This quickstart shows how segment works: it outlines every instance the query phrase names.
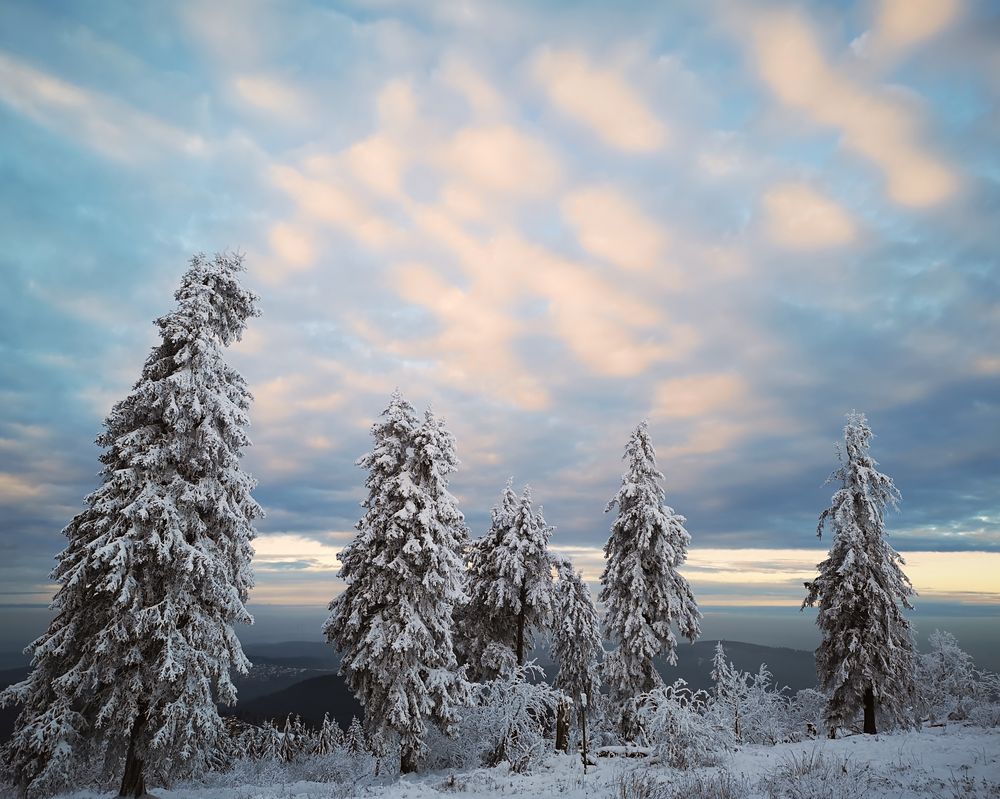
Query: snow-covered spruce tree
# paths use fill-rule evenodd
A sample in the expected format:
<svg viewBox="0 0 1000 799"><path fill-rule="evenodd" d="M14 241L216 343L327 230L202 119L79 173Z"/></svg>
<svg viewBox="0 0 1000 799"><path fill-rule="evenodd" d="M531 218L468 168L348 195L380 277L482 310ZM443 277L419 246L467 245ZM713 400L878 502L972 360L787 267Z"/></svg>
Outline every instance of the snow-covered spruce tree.
<svg viewBox="0 0 1000 799"><path fill-rule="evenodd" d="M555 688L562 691L569 698L576 718L585 712L591 718L599 706L600 696L599 666L604 652L600 629L600 621L589 588L568 559L559 562L559 579L555 587L551 650L551 655L558 668L554 683Z"/></svg>
<svg viewBox="0 0 1000 799"><path fill-rule="evenodd" d="M366 482L369 492L356 538L339 556L343 564L340 574L348 588L332 602L323 633L342 653L341 673L365 709L365 724L370 734L398 733L401 749L400 768L404 773L414 771L425 752L424 736L428 719L451 731L457 719L456 708L468 699L469 688L455 656L452 639L453 607L464 601L462 552L468 536L463 516L448 489L448 477L458 467L453 437L429 410L419 425L412 407L397 391L373 429L374 449L357 462L370 471Z"/></svg>
<svg viewBox="0 0 1000 799"><path fill-rule="evenodd" d="M498 608L509 608L515 597L514 588L500 578L495 551L501 547L509 535L518 505L518 497L512 486L513 478L509 478L499 501L491 510L491 526L484 536L470 545L467 557L466 590L468 601L455 611L456 642L461 660L466 665L468 678L477 682L496 677L500 673L512 667L515 663L511 614L498 612Z"/></svg>
<svg viewBox="0 0 1000 799"><path fill-rule="evenodd" d="M84 744L115 757L127 754L121 795L141 796L146 772L167 776L198 771L224 730L215 702L231 705L237 700L229 668L245 673L249 666L231 624L253 622L245 606L252 583L252 521L263 513L250 494L256 482L240 468L251 397L243 378L223 360L223 348L240 338L248 318L257 314L257 297L240 286L241 255L194 256L176 294L177 308L156 321L162 340L153 350L130 394L112 408L97 442L103 449L103 484L86 499L86 508L63 530L69 540L51 577L61 584L52 605L55 616L47 631L31 645L32 675L3 693L3 702L24 705L4 754L16 781L31 796L53 791L74 780L74 756Z"/></svg>
<svg viewBox="0 0 1000 799"><path fill-rule="evenodd" d="M912 707L916 697L914 644L911 628L900 607L912 608L909 599L916 592L900 567L904 559L887 543L884 515L887 506L896 507L901 496L890 478L876 470L877 463L868 452L873 434L863 413L848 413L843 448L837 448L841 464L828 480L842 483L829 508L820 515L817 533L820 537L827 522L834 528L829 557L818 565L819 577L805 584L808 592L802 606L818 606L817 622L823 639L815 655L820 686L829 696L826 719L832 738L838 727L851 723L863 707L865 733L876 733L876 707L892 723L910 727L914 722Z"/></svg>
<svg viewBox="0 0 1000 799"><path fill-rule="evenodd" d="M607 505L606 512L619 508L605 550L606 566L602 575L600 600L606 608L605 629L608 638L618 646L606 656L602 665L602 677L609 690L609 706L618 713L615 721L622 736L630 740L640 732L636 710L639 695L663 685L653 663L654 657L663 653L670 664L676 663L676 639L670 625L676 624L681 634L692 643L700 634L700 613L688 582L677 570L686 560L690 536L684 526L685 519L664 504L665 494L659 482L664 478L657 465L645 420L632 432L623 457L627 464L620 489Z"/></svg>
<svg viewBox="0 0 1000 799"><path fill-rule="evenodd" d="M713 708L715 715L723 721L737 741L741 740L741 730L742 712L747 693L746 681L742 679L743 675L727 657L721 639L717 644L713 658L713 667L711 673L714 686Z"/></svg>
<svg viewBox="0 0 1000 799"><path fill-rule="evenodd" d="M546 524L542 512L533 510L530 487L525 486L519 499L508 481L498 505L493 508L491 529L469 549L467 588L469 601L460 616L470 675L473 679L488 679L503 673L514 665L523 666L532 647L535 634L547 630L551 616L553 583L552 572L554 562L547 545L553 528Z"/></svg>
<svg viewBox="0 0 1000 799"><path fill-rule="evenodd" d="M338 724L330 719L329 714L325 713L318 733L316 737L313 749L314 754L321 755L328 755L335 751L343 742L344 735Z"/></svg>

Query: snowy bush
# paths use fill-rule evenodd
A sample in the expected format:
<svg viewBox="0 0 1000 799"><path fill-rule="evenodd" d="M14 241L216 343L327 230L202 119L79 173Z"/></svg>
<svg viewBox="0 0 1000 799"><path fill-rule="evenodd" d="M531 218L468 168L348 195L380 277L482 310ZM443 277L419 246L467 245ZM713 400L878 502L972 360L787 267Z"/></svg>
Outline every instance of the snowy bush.
<svg viewBox="0 0 1000 799"><path fill-rule="evenodd" d="M863 799L869 796L879 796L880 792L876 790L876 774L869 763L856 763L847 757L836 757L825 754L817 747L809 751L787 756L773 772L762 778L759 787L769 799Z"/></svg>
<svg viewBox="0 0 1000 799"><path fill-rule="evenodd" d="M806 737L816 737L824 732L827 699L825 694L812 688L798 691L791 698L786 707L785 728L786 737L792 740L800 740Z"/></svg>
<svg viewBox="0 0 1000 799"><path fill-rule="evenodd" d="M726 657L721 641L717 644L713 667L712 676L715 683L714 695L709 704L708 717L722 728L728 730L738 743L775 744L787 736L787 709L788 701L784 694L784 690L774 687L772 676L766 665L762 664L756 673L744 672L738 669Z"/></svg>
<svg viewBox="0 0 1000 799"><path fill-rule="evenodd" d="M483 765L492 766L505 760L509 763L512 771L523 773L536 766L551 748L545 737L545 732L562 694L542 681L545 672L532 661L523 667L514 669L505 676L475 686L474 692L476 704L467 710L458 734L464 737L466 723L481 744L480 756Z"/></svg>
<svg viewBox="0 0 1000 799"><path fill-rule="evenodd" d="M991 728L1000 727L1000 703L990 702L972 708L968 715L968 721L975 725L986 728Z"/></svg>
<svg viewBox="0 0 1000 799"><path fill-rule="evenodd" d="M718 762L721 754L732 744L733 736L727 729L723 729L708 716L709 696L705 691L691 692L684 680L679 679L671 685L656 689L641 696L638 707L639 719L646 738L653 747L655 755L671 767L685 769L700 765L711 765Z"/></svg>
<svg viewBox="0 0 1000 799"><path fill-rule="evenodd" d="M750 786L745 777L737 776L726 770L710 773L687 773L669 777L663 773L644 766L621 772L616 779L613 796L617 799L750 799Z"/></svg>
<svg viewBox="0 0 1000 799"><path fill-rule="evenodd" d="M186 787L199 787L223 789L230 789L234 786L280 786L302 781L322 783L330 790L322 795L335 799L357 795L359 786L375 782L375 759L368 753L354 754L342 748L329 754L304 756L291 762L283 762L280 758L268 757L259 759L245 758L238 760L226 773L212 772L206 773L200 779L172 786L180 796ZM264 791L256 792L251 790L249 796L263 795Z"/></svg>
<svg viewBox="0 0 1000 799"><path fill-rule="evenodd" d="M972 656L960 648L956 638L947 631L935 630L928 638L930 651L919 657L918 666L919 702L921 715L933 722L946 719L955 720L972 719L973 712L981 720L989 721L991 714L980 707L1000 699L1000 679L997 675L976 669ZM995 723L982 726L997 726Z"/></svg>

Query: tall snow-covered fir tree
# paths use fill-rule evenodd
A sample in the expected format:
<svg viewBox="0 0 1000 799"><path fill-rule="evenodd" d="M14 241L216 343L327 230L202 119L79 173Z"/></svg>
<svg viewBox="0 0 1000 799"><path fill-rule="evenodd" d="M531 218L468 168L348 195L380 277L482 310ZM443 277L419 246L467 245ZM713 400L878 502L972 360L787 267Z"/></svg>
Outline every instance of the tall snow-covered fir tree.
<svg viewBox="0 0 1000 799"><path fill-rule="evenodd" d="M398 734L401 748L400 771L413 772L426 749L424 738L428 719L450 733L458 719L456 708L468 699L469 688L455 655L452 637L454 607L464 601L462 556L468 535L463 516L448 489L448 478L458 467L453 437L429 410L420 424L411 405L397 392L373 429L374 448L357 462L370 472L366 482L368 493L355 540L339 555L343 565L339 576L347 582L347 589L332 602L323 633L342 653L341 673L365 708L365 723L370 735Z"/></svg>
<svg viewBox="0 0 1000 799"><path fill-rule="evenodd" d="M599 667L604 652L600 628L600 620L589 588L567 559L559 563L559 579L555 587L551 648L551 655L558 668L553 685L569 697L578 717L581 711L591 716L600 704L600 684Z"/></svg>
<svg viewBox="0 0 1000 799"><path fill-rule="evenodd" d="M676 569L686 561L690 536L684 526L685 519L664 504L663 475L658 469L646 422L641 422L632 433L623 457L627 464L620 489L607 505L606 512L619 508L605 550L606 566L602 575L600 599L606 609L605 632L618 647L605 656L601 674L610 691L609 706L617 710L616 722L622 735L630 739L639 733L636 708L638 696L663 684L653 665L653 657L663 654L670 664L676 663L676 638L671 628L675 624L683 636L692 642L700 635L700 612L687 580Z"/></svg>
<svg viewBox="0 0 1000 799"><path fill-rule="evenodd" d="M51 577L61 584L51 606L55 616L47 631L29 647L34 667L28 679L5 690L2 700L24 705L13 736L5 747L5 759L16 781L28 795L41 795L73 783L76 758L127 757L120 795L141 796L146 773L168 776L199 771L225 731L215 703L233 704L237 700L229 669L245 673L249 666L231 624L253 622L245 606L253 580L251 567L253 520L263 514L250 493L256 483L240 466L241 453L250 443L245 430L252 398L241 376L223 360L223 349L241 336L248 318L258 314L256 297L240 285L241 256L224 255L193 257L176 294L177 308L156 321L162 340L153 350L130 394L113 407L97 442L103 449L102 485L86 499L86 506L63 531L69 540Z"/></svg>
<svg viewBox="0 0 1000 799"><path fill-rule="evenodd" d="M850 723L863 708L865 733L876 733L876 707L890 723L910 727L914 722L912 706L916 700L915 671L916 663L912 630L901 608L911 609L910 598L915 592L899 565L905 562L886 540L885 508L898 506L900 495L891 478L879 472L869 450L873 434L863 413L848 413L843 448L837 447L841 463L828 480L842 484L818 519L817 536L829 522L834 533L828 558L818 565L819 577L805 584L808 592L802 606L818 606L817 622L823 639L815 654L819 683L829 696L826 718L832 737L838 727Z"/></svg>
<svg viewBox="0 0 1000 799"><path fill-rule="evenodd" d="M526 486L518 499L509 480L498 505L493 508L491 529L470 549L468 561L467 592L470 600L460 617L470 676L476 679L490 679L517 665L523 665L533 645L535 634L548 630L551 617L553 590L552 572L554 561L548 550L548 542L553 529L545 522L542 512L533 509L530 488Z"/></svg>

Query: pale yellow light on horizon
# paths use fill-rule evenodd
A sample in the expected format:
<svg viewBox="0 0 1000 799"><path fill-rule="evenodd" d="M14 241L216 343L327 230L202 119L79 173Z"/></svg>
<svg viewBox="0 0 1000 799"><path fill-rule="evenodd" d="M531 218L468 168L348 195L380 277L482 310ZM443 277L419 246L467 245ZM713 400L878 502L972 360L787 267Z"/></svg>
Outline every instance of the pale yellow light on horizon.
<svg viewBox="0 0 1000 799"><path fill-rule="evenodd" d="M798 606L804 594L802 583L816 575L816 565L826 557L827 549L816 548L759 549L693 548L681 572L688 578L700 603L704 605L761 606ZM300 605L327 601L343 589L343 584L334 578L341 564L335 558L341 548L297 534L263 535L255 541L255 565L259 578L252 600L255 604ZM1000 553L976 551L949 552L916 551L903 554L906 563L903 568L919 594L915 602L919 607L920 599L976 605L1000 605ZM553 545L553 552L571 560L586 582L596 586L604 567L603 549L599 547ZM280 580L282 574L308 576L305 580ZM719 589L746 586L746 591L732 594ZM354 533L335 533L346 542Z"/></svg>

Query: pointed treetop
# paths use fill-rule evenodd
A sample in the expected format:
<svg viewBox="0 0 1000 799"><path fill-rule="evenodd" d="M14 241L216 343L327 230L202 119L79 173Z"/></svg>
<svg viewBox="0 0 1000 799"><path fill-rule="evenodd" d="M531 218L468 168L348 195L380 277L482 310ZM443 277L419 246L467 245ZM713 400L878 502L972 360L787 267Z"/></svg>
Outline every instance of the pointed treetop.
<svg viewBox="0 0 1000 799"><path fill-rule="evenodd" d="M257 295L241 286L238 275L245 270L242 253L218 253L210 260L203 253L193 256L174 296L178 304L176 309L155 321L167 339L175 341L188 339L210 329L224 346L240 339L248 318L260 315Z"/></svg>

